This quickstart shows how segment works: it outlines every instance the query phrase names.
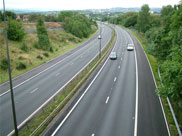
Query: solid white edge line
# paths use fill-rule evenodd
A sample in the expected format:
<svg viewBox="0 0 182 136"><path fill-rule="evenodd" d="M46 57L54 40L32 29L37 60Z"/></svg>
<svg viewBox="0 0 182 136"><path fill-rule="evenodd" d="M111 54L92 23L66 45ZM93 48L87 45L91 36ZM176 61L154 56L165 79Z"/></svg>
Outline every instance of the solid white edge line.
<svg viewBox="0 0 182 136"><path fill-rule="evenodd" d="M138 122L138 68L137 61L136 50L134 49L135 58L136 70L136 95L135 110L135 119L134 132L134 136L137 136L137 132ZM132 43L133 44L134 44L132 39L130 35L125 31L124 31L129 37Z"/></svg>
<svg viewBox="0 0 182 136"><path fill-rule="evenodd" d="M105 102L107 104L109 100L109 96L108 96Z"/></svg>
<svg viewBox="0 0 182 136"><path fill-rule="evenodd" d="M47 68L35 75L22 82L14 87L12 88L14 89L18 87L32 79L36 77L42 73L50 69L63 61L68 58L74 55L75 55L76 52L81 51L79 50L75 51L74 53L64 58L60 61L59 61L51 66ZM32 70L26 72L21 75L19 75L19 76L14 78L13 80L30 72L38 68L43 65L43 64L38 66L37 67L32 69ZM10 89L5 92L1 94L0 93L0 97L10 92ZM47 62L46 63L50 62L59 57L61 56L56 56L58 57L54 58ZM6 83L8 82L8 81L0 85L0 87ZM94 40L89 43L87 44L91 44ZM80 46L84 44L85 42L82 44L78 46ZM82 49L86 47L85 45L83 48L80 49ZM64 55L63 53L62 55Z"/></svg>
<svg viewBox="0 0 182 136"><path fill-rule="evenodd" d="M161 98L158 94L158 96L162 110L164 118L166 125L169 136L171 136L171 135L168 124L167 119L165 114L164 109ZM157 85L154 74L153 75L153 71L150 63L148 57L145 52L143 46L142 47L140 41L136 38L137 40L140 44L140 45L142 48L146 57L151 71L153 78L156 88L157 88Z"/></svg>
<svg viewBox="0 0 182 136"><path fill-rule="evenodd" d="M62 126L67 119L76 107L87 92L88 90L94 82L99 75L106 64L108 62L109 58L109 56L106 61L97 74L87 88L78 100L69 112L63 120L56 129L51 136L55 136L55 135ZM111 50L114 50L116 43L117 45L117 40L116 42L113 49Z"/></svg>
<svg viewBox="0 0 182 136"><path fill-rule="evenodd" d="M20 128L33 116L42 108L54 97L66 86L70 81L71 83L71 80L73 80L85 67L99 55L99 51L94 57L94 58L89 61L81 70L77 73L66 83L54 94L45 102L38 108L30 115L22 122L18 125L18 130ZM13 135L14 131L14 129L7 135L9 136ZM106 46L110 41L110 40L105 44ZM101 51L103 51L103 50L105 47L104 45ZM115 47L114 45L114 47L113 50Z"/></svg>

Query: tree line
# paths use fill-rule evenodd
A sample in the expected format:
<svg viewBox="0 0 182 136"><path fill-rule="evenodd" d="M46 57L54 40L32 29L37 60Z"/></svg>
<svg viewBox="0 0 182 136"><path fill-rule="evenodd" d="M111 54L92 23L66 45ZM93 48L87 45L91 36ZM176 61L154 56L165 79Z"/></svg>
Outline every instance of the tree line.
<svg viewBox="0 0 182 136"><path fill-rule="evenodd" d="M63 11L65 12L60 12L60 13L57 18L38 14L33 14L29 16L29 20L36 22L37 34L38 40L38 44L36 44L36 48L53 51L52 47L51 47L48 34L46 28L45 23L44 25L45 20L57 21L62 22L62 25L66 32L70 33L80 38L85 38L87 37L96 30L96 29L92 29L92 26L96 26L94 27L96 28L97 26L96 22L82 14L80 14L76 12L68 11ZM9 40L20 41L24 39L25 34L22 21L20 20L16 20L16 14L10 11L6 11L7 23L7 30L8 38ZM0 21L3 21L4 19L4 15L1 11L0 13Z"/></svg>
<svg viewBox="0 0 182 136"><path fill-rule="evenodd" d="M92 19L88 19L85 15L77 13L78 12L67 11L63 11L65 12L61 12L58 17L58 21L62 22L63 27L65 30L66 31L73 34L74 35L80 38L81 38L85 37L84 38L88 37L91 33L93 33L92 25L93 26L97 26L96 22L92 21Z"/></svg>
<svg viewBox="0 0 182 136"><path fill-rule="evenodd" d="M126 27L129 27L137 30L144 35L146 39L147 49L148 53L149 53L156 57L160 64L161 76L163 84L159 85L156 91L160 96L164 97L168 97L178 104L182 106L182 4L172 6L170 5L163 7L160 14L151 14L150 9L148 5L143 5L140 12L130 12L122 14L116 17L110 17L106 19L111 23L120 24Z"/></svg>

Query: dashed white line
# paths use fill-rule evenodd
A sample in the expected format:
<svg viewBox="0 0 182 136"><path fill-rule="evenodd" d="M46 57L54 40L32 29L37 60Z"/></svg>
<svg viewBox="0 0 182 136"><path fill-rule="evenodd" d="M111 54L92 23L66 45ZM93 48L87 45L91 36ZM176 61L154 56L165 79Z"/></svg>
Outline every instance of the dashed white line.
<svg viewBox="0 0 182 136"><path fill-rule="evenodd" d="M91 136L95 136L94 132Z"/></svg>
<svg viewBox="0 0 182 136"><path fill-rule="evenodd" d="M121 60L122 62L122 57Z"/></svg>
<svg viewBox="0 0 182 136"><path fill-rule="evenodd" d="M118 69L120 69L120 66L118 66Z"/></svg>
<svg viewBox="0 0 182 136"><path fill-rule="evenodd" d="M109 100L109 96L108 96L105 102L107 104Z"/></svg>
<svg viewBox="0 0 182 136"><path fill-rule="evenodd" d="M118 79L115 77L114 80L114 82Z"/></svg>
<svg viewBox="0 0 182 136"><path fill-rule="evenodd" d="M34 89L34 90L29 93L33 93L39 89L37 88Z"/></svg>
<svg viewBox="0 0 182 136"><path fill-rule="evenodd" d="M56 76L60 75L60 73L57 73Z"/></svg>

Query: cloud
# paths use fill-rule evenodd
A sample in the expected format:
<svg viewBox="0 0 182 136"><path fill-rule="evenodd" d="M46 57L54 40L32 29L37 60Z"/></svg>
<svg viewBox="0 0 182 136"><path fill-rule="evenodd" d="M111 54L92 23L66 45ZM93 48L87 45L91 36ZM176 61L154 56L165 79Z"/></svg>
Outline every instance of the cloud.
<svg viewBox="0 0 182 136"><path fill-rule="evenodd" d="M170 5L178 4L179 0L5 0L6 6L6 8L14 8L27 9L25 8L34 9L52 9L59 10L86 9L93 9L119 7L140 7L144 4L149 4L150 7L162 7L163 5L167 5L172 4ZM4 4L0 4L0 8L2 8L2 5Z"/></svg>

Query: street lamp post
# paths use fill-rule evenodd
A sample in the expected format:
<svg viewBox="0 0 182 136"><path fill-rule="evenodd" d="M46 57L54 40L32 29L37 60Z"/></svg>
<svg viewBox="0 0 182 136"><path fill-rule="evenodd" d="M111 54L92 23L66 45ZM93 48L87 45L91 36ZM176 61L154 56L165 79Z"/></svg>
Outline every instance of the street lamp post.
<svg viewBox="0 0 182 136"><path fill-rule="evenodd" d="M101 32L102 26L100 22L100 34L98 38L100 41L99 52L99 56L101 59L101 37L102 39L101 34Z"/></svg>
<svg viewBox="0 0 182 136"><path fill-rule="evenodd" d="M4 17L5 31L6 45L7 51L8 65L9 79L10 86L11 98L12 105L13 119L14 123L15 135L18 136L17 122L16 118L16 114L14 100L13 88L11 74L11 68L10 63L9 50L8 46L7 33L7 27L6 20L5 5L5 1L3 0L3 5L4 13Z"/></svg>

